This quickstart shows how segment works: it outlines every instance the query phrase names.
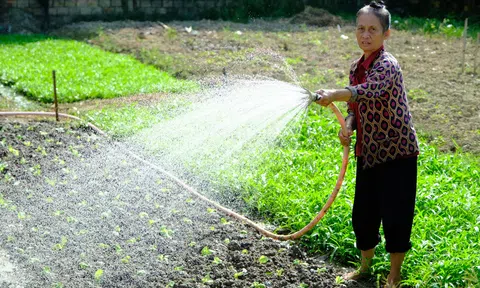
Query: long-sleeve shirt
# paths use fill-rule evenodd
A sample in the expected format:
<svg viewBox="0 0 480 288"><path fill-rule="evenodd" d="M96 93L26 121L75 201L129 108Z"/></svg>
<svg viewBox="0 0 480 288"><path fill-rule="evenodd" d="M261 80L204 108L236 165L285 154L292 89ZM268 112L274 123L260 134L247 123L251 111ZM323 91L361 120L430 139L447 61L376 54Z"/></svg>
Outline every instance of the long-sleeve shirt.
<svg viewBox="0 0 480 288"><path fill-rule="evenodd" d="M417 155L419 151L418 142L409 107L401 69L396 59L382 47L365 60L363 56L353 63L350 70L350 86L357 91L357 95L351 98L348 104L348 112L355 115L355 127L357 131L356 148L356 156L362 156L364 160L363 167L365 169L390 160Z"/></svg>

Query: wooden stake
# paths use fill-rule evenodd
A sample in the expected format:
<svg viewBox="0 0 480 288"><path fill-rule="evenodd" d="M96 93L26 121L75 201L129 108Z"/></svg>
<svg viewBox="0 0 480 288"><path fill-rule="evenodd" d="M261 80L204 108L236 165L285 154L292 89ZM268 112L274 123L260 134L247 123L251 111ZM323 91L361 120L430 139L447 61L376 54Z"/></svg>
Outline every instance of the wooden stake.
<svg viewBox="0 0 480 288"><path fill-rule="evenodd" d="M475 52L474 57L474 75L478 74L477 73L477 64L478 52L480 49L480 32L478 33L477 34L477 40Z"/></svg>
<svg viewBox="0 0 480 288"><path fill-rule="evenodd" d="M52 72L53 78L53 82L54 98L55 112L56 116L56 120L57 122L59 121L58 108L57 92L56 89L56 74L54 69Z"/></svg>
<svg viewBox="0 0 480 288"><path fill-rule="evenodd" d="M467 38L468 22L468 18L466 18L465 21L463 37L463 47L462 64L462 69L461 73L463 74L465 69L465 56L466 52Z"/></svg>

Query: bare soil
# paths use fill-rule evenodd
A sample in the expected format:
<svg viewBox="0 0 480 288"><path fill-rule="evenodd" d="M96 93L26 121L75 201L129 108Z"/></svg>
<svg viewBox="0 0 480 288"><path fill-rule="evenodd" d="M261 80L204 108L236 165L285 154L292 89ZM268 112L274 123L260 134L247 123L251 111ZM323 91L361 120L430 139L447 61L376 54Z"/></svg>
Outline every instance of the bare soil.
<svg viewBox="0 0 480 288"><path fill-rule="evenodd" d="M373 279L362 282L341 283L336 278L349 270L330 263L327 255L309 254L294 242L280 242L265 238L249 227L212 209L169 180L124 153L122 143L107 141L85 128L69 123L0 120L2 169L0 173L0 268L0 287L374 287ZM104 274L95 278L100 269Z"/></svg>
<svg viewBox="0 0 480 288"><path fill-rule="evenodd" d="M243 24L219 21L197 21L161 23L157 22L94 22L73 24L53 32L54 35L81 40L114 52L130 54L146 63L151 64L180 78L197 79L225 74L263 75L300 84L310 89L327 88L340 88L348 84L348 70L352 61L360 57L361 52L356 43L353 26L348 23L343 24L336 19L325 15L316 16L314 11L306 12L291 19L272 21L255 21L249 24ZM460 151L480 154L480 100L478 102L480 82L478 75L473 73L475 60L479 67L479 45L469 39L465 56L466 73L460 74L463 54L463 40L438 36L427 36L405 31L394 31L385 46L399 61L403 70L410 104L416 128L425 136L423 141L431 142L445 152ZM333 27L318 27L297 23L302 21L310 23L314 20L330 21Z"/></svg>

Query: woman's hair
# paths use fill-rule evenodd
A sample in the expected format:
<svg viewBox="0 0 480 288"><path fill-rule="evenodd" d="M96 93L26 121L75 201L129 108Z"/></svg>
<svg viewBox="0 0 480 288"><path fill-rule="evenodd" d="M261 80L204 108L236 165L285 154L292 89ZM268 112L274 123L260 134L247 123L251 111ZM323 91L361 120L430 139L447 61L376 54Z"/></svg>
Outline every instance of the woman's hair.
<svg viewBox="0 0 480 288"><path fill-rule="evenodd" d="M383 29L383 32L385 32L390 28L391 22L391 16L389 11L387 10L385 5L383 1L372 1L359 10L356 15L358 17L363 14L373 13L380 21L381 24Z"/></svg>

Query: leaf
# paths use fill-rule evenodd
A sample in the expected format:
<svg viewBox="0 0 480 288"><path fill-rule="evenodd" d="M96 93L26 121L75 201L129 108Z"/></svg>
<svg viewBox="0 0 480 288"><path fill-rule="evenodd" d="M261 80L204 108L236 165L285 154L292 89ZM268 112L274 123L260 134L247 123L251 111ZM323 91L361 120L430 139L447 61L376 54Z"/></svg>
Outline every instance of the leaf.
<svg viewBox="0 0 480 288"><path fill-rule="evenodd" d="M102 269L98 269L95 273L94 277L97 282L100 281L104 273L104 272Z"/></svg>

